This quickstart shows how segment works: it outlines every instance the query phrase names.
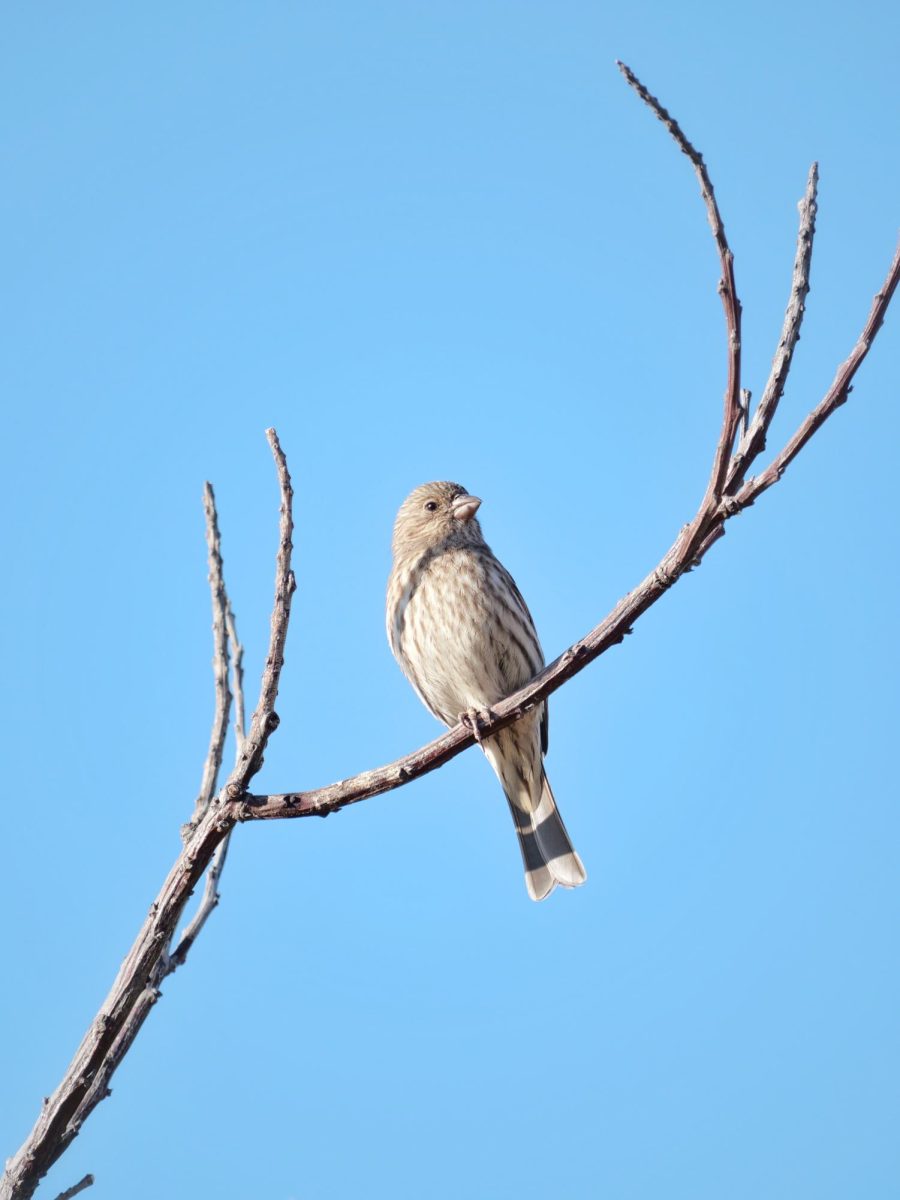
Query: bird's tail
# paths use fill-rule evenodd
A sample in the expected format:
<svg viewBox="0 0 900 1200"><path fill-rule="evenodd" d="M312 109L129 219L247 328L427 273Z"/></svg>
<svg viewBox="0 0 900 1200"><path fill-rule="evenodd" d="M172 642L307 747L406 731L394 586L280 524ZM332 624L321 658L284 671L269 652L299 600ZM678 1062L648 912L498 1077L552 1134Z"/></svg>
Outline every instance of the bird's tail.
<svg viewBox="0 0 900 1200"><path fill-rule="evenodd" d="M542 770L542 785L539 805L531 812L526 812L507 797L517 832L524 865L526 886L531 899L538 901L544 899L556 885L573 888L585 882L586 872L580 858L574 849L558 809L546 774Z"/></svg>

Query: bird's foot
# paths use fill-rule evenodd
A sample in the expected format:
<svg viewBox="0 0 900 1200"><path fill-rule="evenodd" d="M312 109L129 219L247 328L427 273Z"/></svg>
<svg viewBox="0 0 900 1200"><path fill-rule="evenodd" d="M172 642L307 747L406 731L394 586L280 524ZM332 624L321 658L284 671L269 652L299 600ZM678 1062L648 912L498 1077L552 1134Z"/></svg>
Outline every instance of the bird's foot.
<svg viewBox="0 0 900 1200"><path fill-rule="evenodd" d="M461 724L472 732L477 743L483 746L483 735L482 731L485 724L489 723L493 716L489 708L479 710L473 707L459 714L459 720Z"/></svg>

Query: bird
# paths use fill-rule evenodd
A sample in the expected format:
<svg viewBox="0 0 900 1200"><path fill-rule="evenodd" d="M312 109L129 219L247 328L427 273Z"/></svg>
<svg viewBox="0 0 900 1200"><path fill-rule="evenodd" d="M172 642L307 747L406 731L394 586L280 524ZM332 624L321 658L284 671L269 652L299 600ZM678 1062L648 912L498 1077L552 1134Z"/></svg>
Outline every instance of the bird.
<svg viewBox="0 0 900 1200"><path fill-rule="evenodd" d="M529 897L542 901L558 884L571 889L585 883L586 871L569 838L543 766L548 743L548 709L546 701L500 732L480 737L480 723L490 707L525 684L544 667L544 657L531 614L513 578L488 547L476 516L482 501L456 482L440 481L423 484L412 491L399 508L392 537L393 560L387 588L386 627L391 651L420 699L436 718L450 728L462 720L472 728L503 788L517 832Z"/></svg>

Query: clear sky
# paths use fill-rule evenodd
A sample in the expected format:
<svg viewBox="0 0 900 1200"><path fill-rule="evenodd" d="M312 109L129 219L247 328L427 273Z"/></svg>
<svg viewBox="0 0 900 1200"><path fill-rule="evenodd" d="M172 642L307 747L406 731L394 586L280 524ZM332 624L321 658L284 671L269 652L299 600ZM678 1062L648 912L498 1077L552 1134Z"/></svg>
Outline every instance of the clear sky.
<svg viewBox="0 0 900 1200"><path fill-rule="evenodd" d="M4 983L0 991L0 1159L15 1151L66 1066L176 854L199 782L213 705L201 484L211 478L219 496L227 575L255 692L268 630L278 495L263 429L277 426L295 478L297 592L276 732L257 788L310 788L395 758L440 732L392 662L382 627L391 524L405 493L425 479L454 478L482 497L485 534L526 595L550 656L584 633L653 566L700 500L718 430L726 368L715 255L691 168L620 78L613 59L624 58L677 115L709 162L738 264L747 385L760 394L788 295L798 201L814 157L822 174L812 293L793 380L770 440L779 445L826 387L853 344L892 255L900 210L896 65L900 20L894 3L626 4L386 0L382 2L6 5L0 41L4 243L2 394L4 835L0 874ZM900 1195L897 727L897 412L900 312L892 312L851 398L784 477L617 647L553 697L548 772L590 881L536 906L525 895L512 827L496 781L477 749L415 784L327 820L239 828L217 909L185 969L171 980L113 1088L40 1195L95 1171L97 1200L596 1197L624 1200L879 1200Z"/></svg>

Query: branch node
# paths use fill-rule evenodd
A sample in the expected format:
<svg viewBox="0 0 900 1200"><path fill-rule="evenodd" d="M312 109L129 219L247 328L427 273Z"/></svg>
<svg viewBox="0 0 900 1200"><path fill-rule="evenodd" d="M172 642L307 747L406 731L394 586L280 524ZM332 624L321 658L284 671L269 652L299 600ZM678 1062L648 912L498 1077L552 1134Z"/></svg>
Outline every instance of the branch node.
<svg viewBox="0 0 900 1200"><path fill-rule="evenodd" d="M661 564L653 573L653 578L657 585L664 591L672 587L677 580L679 572L670 570ZM631 632L630 629L625 632Z"/></svg>

